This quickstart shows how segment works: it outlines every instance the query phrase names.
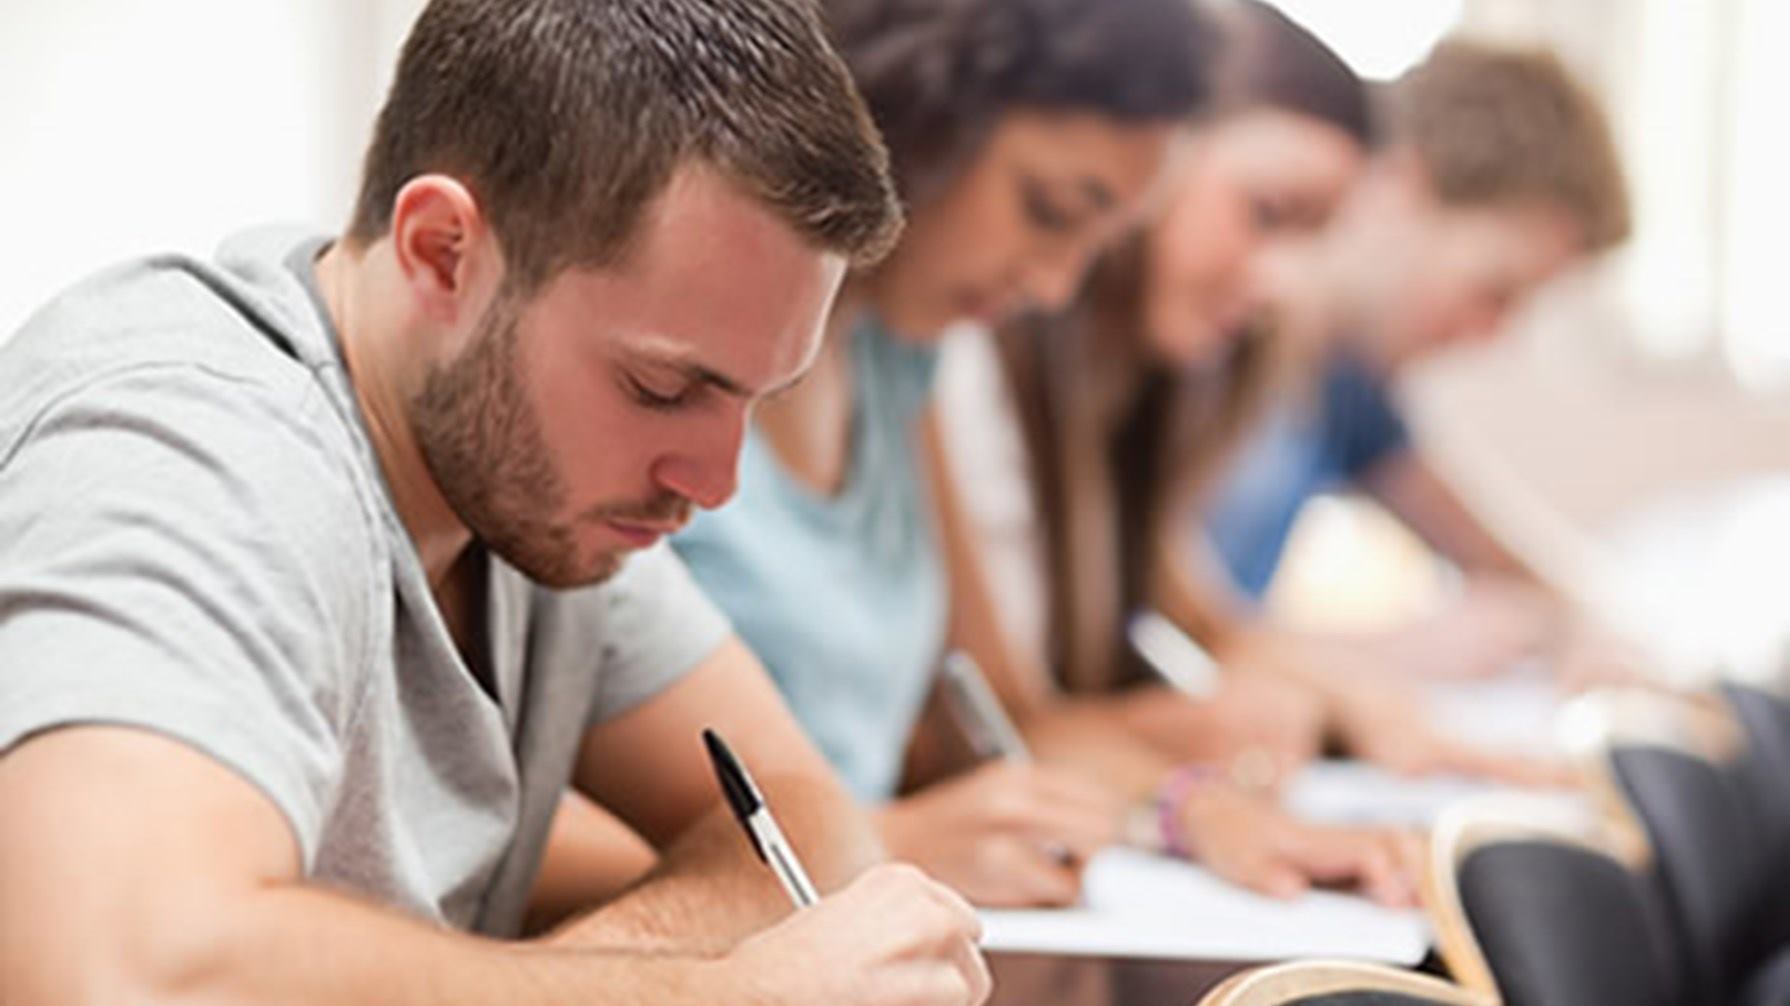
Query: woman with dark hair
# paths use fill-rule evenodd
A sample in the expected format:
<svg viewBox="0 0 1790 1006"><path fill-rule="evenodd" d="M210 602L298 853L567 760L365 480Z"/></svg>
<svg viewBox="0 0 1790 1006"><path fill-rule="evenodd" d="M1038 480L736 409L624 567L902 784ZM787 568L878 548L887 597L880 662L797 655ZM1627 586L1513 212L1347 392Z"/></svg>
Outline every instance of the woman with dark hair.
<svg viewBox="0 0 1790 1006"><path fill-rule="evenodd" d="M1391 832L1318 828L1292 819L1252 790L1316 751L1330 709L1315 692L1279 677L1241 671L1226 675L1216 700L1191 704L1152 677L1129 644L1127 625L1137 613L1158 610L1193 636L1206 638L1218 615L1187 546L1201 489L1275 387L1293 346L1274 335L1265 307L1275 268L1323 224L1353 183L1373 140L1364 85L1329 49L1278 11L1254 0L1211 4L1226 32L1214 111L1167 182L1163 212L1099 264L1071 309L953 338L940 386L951 487L963 506L950 536L954 583L961 593L990 597L989 625L965 643L985 665L1045 761L1085 765L1132 792L1155 793L1170 844L1198 857L1225 876L1263 890L1291 894L1315 880L1357 879L1382 901L1405 902L1415 893L1401 865L1410 844Z"/></svg>
<svg viewBox="0 0 1790 1006"><path fill-rule="evenodd" d="M833 0L825 5L834 37L888 142L910 219L903 238L884 263L850 280L833 312L828 341L803 383L763 405L745 435L736 501L695 521L673 544L773 675L803 725L861 798L880 803L884 839L896 858L912 861L984 905L1068 904L1080 888L1077 865L1116 836L1123 800L1108 788L1060 772L1022 765L990 765L901 796L903 757L955 621L930 478L919 449L938 342L948 327L964 320L996 325L1029 308L1057 309L1069 302L1094 254L1124 232L1169 156L1177 135L1206 99L1212 30L1186 0Z"/></svg>

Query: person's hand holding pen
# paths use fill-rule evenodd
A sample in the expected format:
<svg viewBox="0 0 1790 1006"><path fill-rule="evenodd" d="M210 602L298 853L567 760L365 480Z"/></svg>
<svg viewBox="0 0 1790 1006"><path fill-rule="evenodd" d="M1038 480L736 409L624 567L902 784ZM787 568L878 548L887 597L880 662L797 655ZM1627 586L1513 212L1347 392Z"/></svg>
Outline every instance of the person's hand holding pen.
<svg viewBox="0 0 1790 1006"><path fill-rule="evenodd" d="M877 815L882 837L893 858L917 864L979 905L991 907L1061 906L1074 903L1080 895L1082 867L1096 851L1117 841L1125 808L1118 794L1082 778L1026 762L999 759L884 806Z"/></svg>
<svg viewBox="0 0 1790 1006"><path fill-rule="evenodd" d="M725 1001L790 1003L794 1006L975 1006L988 999L992 979L976 945L981 927L973 910L962 898L910 866L895 864L874 867L841 891L742 943L715 964L724 974Z"/></svg>
<svg viewBox="0 0 1790 1006"><path fill-rule="evenodd" d="M1080 871L1094 851L1118 839L1120 799L1093 783L1036 766L1028 746L974 660L960 650L946 655L940 671L940 685L947 707L979 757L987 759L981 767L886 807L879 818L885 842L897 857L923 864L980 904L997 907L1072 904L1080 895Z"/></svg>
<svg viewBox="0 0 1790 1006"><path fill-rule="evenodd" d="M909 865L884 865L869 870L841 892L822 900L747 769L716 731L704 730L703 739L725 799L757 855L777 877L797 911L791 918L748 940L715 963L715 983L728 1001L772 1001L800 1006L978 1006L990 995L992 980L977 945L982 930L973 909L961 897Z"/></svg>
<svg viewBox="0 0 1790 1006"><path fill-rule="evenodd" d="M1134 736L1146 741L1177 762L1208 762L1227 766L1234 781L1249 788L1274 789L1319 754L1327 711L1321 696L1291 680L1247 669L1229 672L1212 698L1195 702L1162 685L1143 685L1110 700L1110 707Z"/></svg>
<svg viewBox="0 0 1790 1006"><path fill-rule="evenodd" d="M1175 761L1226 765L1233 781L1248 789L1275 789L1303 764L1318 755L1324 733L1325 703L1317 691L1290 679L1245 668L1224 668L1200 643L1165 616L1148 609L1134 616L1126 626L1127 639L1143 666L1154 672L1159 682L1133 687L1105 698L1097 708L1068 706L1056 716L1061 721L1079 716L1118 722L1131 737L1144 741ZM1063 722L1058 729L1074 731L1074 724Z"/></svg>

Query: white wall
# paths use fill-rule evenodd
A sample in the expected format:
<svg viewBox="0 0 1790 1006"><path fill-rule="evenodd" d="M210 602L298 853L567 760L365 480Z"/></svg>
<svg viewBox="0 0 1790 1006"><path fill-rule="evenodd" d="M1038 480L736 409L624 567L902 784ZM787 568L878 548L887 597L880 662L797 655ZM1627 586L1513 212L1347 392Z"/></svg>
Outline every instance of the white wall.
<svg viewBox="0 0 1790 1006"><path fill-rule="evenodd" d="M417 4L414 0L0 0L0 215L7 237L0 245L0 339L11 333L37 305L66 284L107 263L152 250L175 249L204 253L239 227L267 221L300 221L338 228L351 204L360 155L398 42Z"/></svg>

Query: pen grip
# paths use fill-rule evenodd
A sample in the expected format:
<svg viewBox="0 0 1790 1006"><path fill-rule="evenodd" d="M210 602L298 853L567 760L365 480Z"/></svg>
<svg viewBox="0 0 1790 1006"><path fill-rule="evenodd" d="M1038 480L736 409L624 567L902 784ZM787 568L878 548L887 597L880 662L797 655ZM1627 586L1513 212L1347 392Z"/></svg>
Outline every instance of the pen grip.
<svg viewBox="0 0 1790 1006"><path fill-rule="evenodd" d="M819 895L776 822L768 813L752 814L749 824L763 858L781 883L792 902L798 909L809 907L819 901Z"/></svg>

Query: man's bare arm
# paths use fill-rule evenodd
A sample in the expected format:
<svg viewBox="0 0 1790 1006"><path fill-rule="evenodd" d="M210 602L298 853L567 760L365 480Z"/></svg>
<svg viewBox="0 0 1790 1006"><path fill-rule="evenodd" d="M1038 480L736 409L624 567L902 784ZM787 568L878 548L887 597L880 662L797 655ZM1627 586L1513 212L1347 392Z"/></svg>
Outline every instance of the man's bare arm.
<svg viewBox="0 0 1790 1006"><path fill-rule="evenodd" d="M526 935L541 935L616 898L643 878L659 861L656 851L619 820L570 787L561 797L543 855L543 860L533 885L523 930Z"/></svg>
<svg viewBox="0 0 1790 1006"><path fill-rule="evenodd" d="M1540 582L1534 571L1489 530L1454 491L1419 454L1406 450L1379 463L1365 475L1362 486L1411 528L1434 549L1470 573L1488 573Z"/></svg>
<svg viewBox="0 0 1790 1006"><path fill-rule="evenodd" d="M801 730L755 658L734 639L664 693L616 719L592 729L584 742L574 780L580 790L622 819L663 852L659 864L638 886L604 909L559 931L555 941L567 945L614 946L715 954L790 912L789 900L725 809L699 736L705 725L719 730L756 775L782 827L822 893L839 887L885 856L869 820Z"/></svg>
<svg viewBox="0 0 1790 1006"><path fill-rule="evenodd" d="M146 731L76 726L45 734L0 757L0 952L0 1001L12 1006L96 1006L124 1002L302 1004L634 1004L784 1003L793 1006L971 1006L987 997L988 976L974 945L979 930L973 913L959 898L906 867L882 867L800 916L750 939L725 958L631 957L529 943L505 943L448 932L305 882L298 868L298 848L285 821L259 790L198 751Z"/></svg>
<svg viewBox="0 0 1790 1006"><path fill-rule="evenodd" d="M80 726L43 734L0 759L0 933L0 1001L21 1006L124 1002L364 1003L397 1006L408 1003L704 1002L703 986L722 977L715 962L621 959L491 941L450 933L301 881L298 848L285 820L259 790L198 751L153 733L127 729Z"/></svg>

